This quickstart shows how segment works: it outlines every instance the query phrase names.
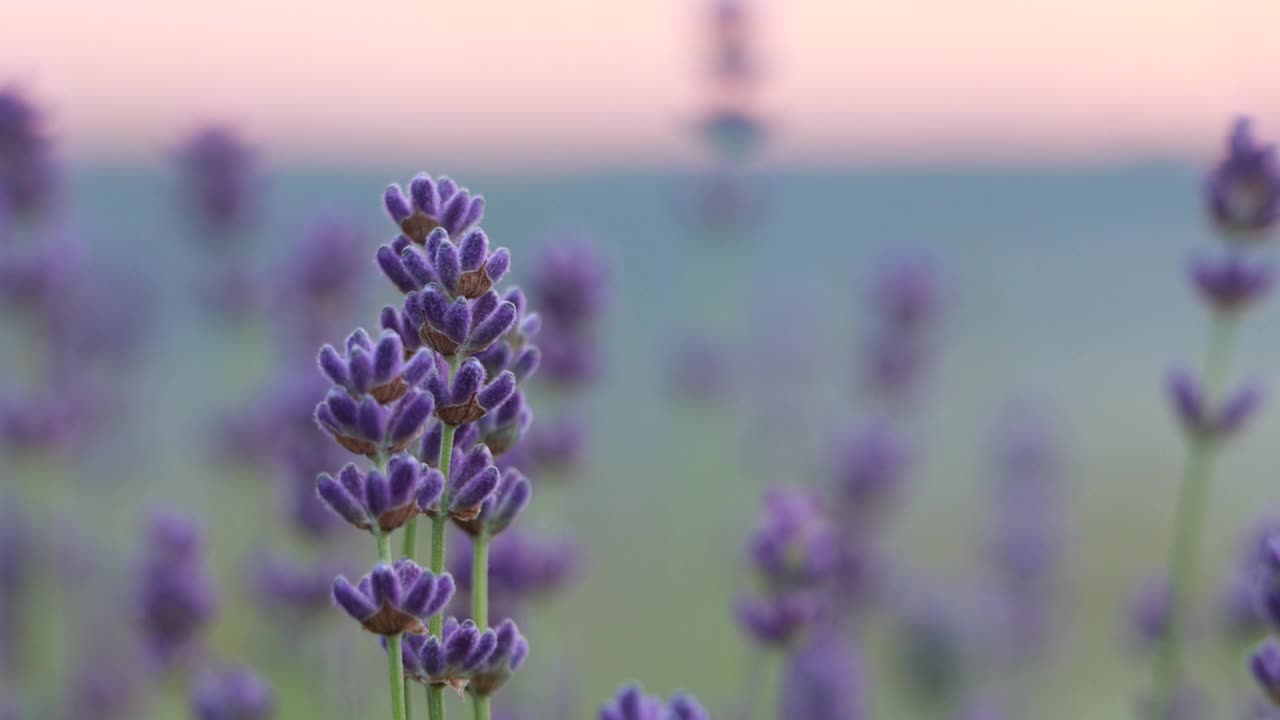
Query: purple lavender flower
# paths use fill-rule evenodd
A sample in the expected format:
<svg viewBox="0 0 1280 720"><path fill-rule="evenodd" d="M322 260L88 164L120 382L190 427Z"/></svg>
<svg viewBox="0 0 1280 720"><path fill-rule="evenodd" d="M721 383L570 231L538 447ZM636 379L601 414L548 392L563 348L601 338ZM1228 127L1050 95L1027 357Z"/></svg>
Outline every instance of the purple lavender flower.
<svg viewBox="0 0 1280 720"><path fill-rule="evenodd" d="M1210 408L1202 390L1192 374L1182 369L1174 369L1168 374L1167 387L1172 405L1187 434L1195 440L1207 442L1221 442L1239 433L1260 407L1263 397L1262 387L1256 384L1246 385L1225 398L1218 408Z"/></svg>
<svg viewBox="0 0 1280 720"><path fill-rule="evenodd" d="M421 248L411 243L403 236L378 250L377 259L379 266L396 287L406 294L423 291L433 286L450 299L462 298L472 300L479 298L494 287L510 268L510 252L505 247L490 251L488 237L482 229L474 228L460 236L455 233L452 237L459 238L456 246L451 240L451 235L442 228L436 228L427 237Z"/></svg>
<svg viewBox="0 0 1280 720"><path fill-rule="evenodd" d="M438 577L406 558L398 561L392 566L380 563L354 587L344 576L339 576L333 581L332 591L335 602L368 631L380 635L394 635L402 633L422 634L427 632L423 620L439 613L451 599L455 588L451 575L443 574Z"/></svg>
<svg viewBox="0 0 1280 720"><path fill-rule="evenodd" d="M533 498L530 481L514 468L508 468L502 474L497 487L482 503L478 514L470 520L458 520L456 524L470 535L478 535L495 536L507 529Z"/></svg>
<svg viewBox="0 0 1280 720"><path fill-rule="evenodd" d="M268 684L248 668L237 668L207 673L195 683L191 696L192 712L197 720L268 720L276 715L274 694Z"/></svg>
<svg viewBox="0 0 1280 720"><path fill-rule="evenodd" d="M764 501L764 515L748 543L748 549L754 566L765 579L770 587L779 589L806 588L823 584L831 578L838 565L840 556L838 536L824 515L822 499L810 493L783 488L775 488L766 493Z"/></svg>
<svg viewBox="0 0 1280 720"><path fill-rule="evenodd" d="M443 485L443 492L433 486L430 493L423 493L418 500L418 506L422 512L434 517L443 512L461 523L474 521L479 517L485 504L499 488L503 476L494 464L491 452L483 445L476 445L464 453L455 447L450 466L450 476L446 484L442 476L438 482ZM432 469L433 476L440 476L439 470Z"/></svg>
<svg viewBox="0 0 1280 720"><path fill-rule="evenodd" d="M504 336L517 322L518 310L514 303L502 299L492 288L473 300L459 296L451 299L439 285L431 284L421 291L411 292L405 299L403 313L396 321L384 311L384 326L390 325L402 336L415 335L420 343L447 357L457 355L468 356L483 352ZM413 346L407 340L405 346Z"/></svg>
<svg viewBox="0 0 1280 720"><path fill-rule="evenodd" d="M865 690L860 664L853 648L835 632L811 640L788 657L779 700L778 718L804 718L808 720L861 720L867 717Z"/></svg>
<svg viewBox="0 0 1280 720"><path fill-rule="evenodd" d="M431 396L416 389L410 389L392 406L383 406L372 395L365 395L358 401L352 398L345 389L334 388L316 408L315 417L321 429L329 433L340 446L353 453L370 457L385 456L405 451L413 441L421 436L434 407Z"/></svg>
<svg viewBox="0 0 1280 720"><path fill-rule="evenodd" d="M789 593L777 595L748 596L740 599L735 607L735 616L738 623L752 638L764 645L783 647L792 643L826 614L827 602L820 594L810 591L794 591Z"/></svg>
<svg viewBox="0 0 1280 720"><path fill-rule="evenodd" d="M910 454L903 439L886 424L879 423L868 426L839 444L833 476L837 507L843 523L853 528L863 528L882 517L887 507L901 491L911 460Z"/></svg>
<svg viewBox="0 0 1280 720"><path fill-rule="evenodd" d="M376 534L391 532L405 525L420 513L419 498L436 503L444 490L444 478L437 470L429 468L408 454L400 454L392 457L385 473L375 469L363 474L354 464L345 465L336 479L327 474L321 474L316 482L317 493L333 512L355 527Z"/></svg>
<svg viewBox="0 0 1280 720"><path fill-rule="evenodd" d="M479 360L472 358L463 363L450 382L438 371L428 376L425 385L435 400L435 414L443 422L449 425L457 426L475 422L484 417L487 413L500 407L512 396L516 389L516 378L509 370L488 381L483 365Z"/></svg>
<svg viewBox="0 0 1280 720"><path fill-rule="evenodd" d="M763 518L746 545L753 565L763 580L762 594L741 599L736 608L738 623L761 643L776 645L788 644L825 612L827 603L823 591L835 577L842 559L840 539L823 514L820 498L807 492L778 488L765 493Z"/></svg>
<svg viewBox="0 0 1280 720"><path fill-rule="evenodd" d="M5 211L21 215L36 215L46 210L52 204L55 181L55 174L51 150L52 145L47 135L43 115L17 88L0 88L0 205Z"/></svg>
<svg viewBox="0 0 1280 720"><path fill-rule="evenodd" d="M529 429L533 419L532 413L525 402L523 394L518 389L493 412L485 415L477 424L481 442L488 446L495 456L503 455L516 448Z"/></svg>
<svg viewBox="0 0 1280 720"><path fill-rule="evenodd" d="M447 686L461 692L471 680L473 675L485 669L499 646L497 631L490 629L481 631L471 619L460 622L451 616L444 621L441 636L410 635L405 638L402 649L406 676L426 685L441 687Z"/></svg>
<svg viewBox="0 0 1280 720"><path fill-rule="evenodd" d="M248 228L256 218L260 191L257 153L244 142L236 131L230 127L210 126L194 132L177 151L176 158L182 175L183 191L188 210L197 225L205 230L210 238L224 240Z"/></svg>
<svg viewBox="0 0 1280 720"><path fill-rule="evenodd" d="M486 697L496 693L527 658L529 651L527 640L520 633L515 623L509 619L499 624L494 630L496 639L495 647L483 664L472 672L468 692L479 696Z"/></svg>
<svg viewBox="0 0 1280 720"><path fill-rule="evenodd" d="M1225 156L1209 175L1206 184L1207 204L1211 217L1225 236L1234 240L1261 240L1274 225L1280 208L1280 172L1276 167L1273 145L1257 143L1253 136L1251 118L1241 117L1236 119L1228 138Z"/></svg>
<svg viewBox="0 0 1280 720"><path fill-rule="evenodd" d="M599 720L710 720L710 716L692 695L685 693L676 693L667 704L660 697L646 695L642 687L638 685L630 685L621 688L615 698L601 707L598 716Z"/></svg>
<svg viewBox="0 0 1280 720"><path fill-rule="evenodd" d="M345 356L340 355L331 345L325 345L320 351L318 362L321 372L336 385L345 389L354 399L368 394L381 404L386 405L398 400L421 382L434 367L433 359L429 353L420 351L408 356L398 335L392 332L384 332L375 345L363 329L358 329L347 338Z"/></svg>
<svg viewBox="0 0 1280 720"><path fill-rule="evenodd" d="M419 245L423 245L434 230L442 229L450 236L457 237L482 220L484 211L484 198L479 195L473 196L468 189L460 187L451 179L443 175L434 180L427 173L420 173L410 181L408 197L398 184L389 185L384 196L384 204L388 214L401 230L405 238Z"/></svg>
<svg viewBox="0 0 1280 720"><path fill-rule="evenodd" d="M145 551L137 590L141 629L156 660L167 665L192 652L199 643L203 631L215 614L217 605L211 580L205 573L201 532L195 524L183 516L170 512L161 512L153 516L147 529Z"/></svg>
<svg viewBox="0 0 1280 720"><path fill-rule="evenodd" d="M1200 257L1193 259L1188 273L1193 284L1205 301L1219 312L1230 313L1246 309L1266 295L1274 285L1274 272L1270 264L1233 254L1222 258Z"/></svg>

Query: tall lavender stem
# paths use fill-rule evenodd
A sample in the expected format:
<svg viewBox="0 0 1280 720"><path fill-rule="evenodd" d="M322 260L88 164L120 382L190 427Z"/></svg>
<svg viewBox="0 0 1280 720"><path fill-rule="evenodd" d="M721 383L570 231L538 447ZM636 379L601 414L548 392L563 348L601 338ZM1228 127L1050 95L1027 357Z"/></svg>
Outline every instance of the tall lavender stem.
<svg viewBox="0 0 1280 720"><path fill-rule="evenodd" d="M1178 495L1174 529L1169 558L1170 588L1168 624L1157 656L1154 692L1154 700L1158 707L1168 707L1181 683L1181 656L1182 634L1195 582L1198 553L1209 497L1208 489L1211 482L1216 454L1212 436L1202 434L1190 436L1188 453ZM1202 376L1206 405L1212 407L1222 394L1235 344L1236 314L1214 313L1206 348Z"/></svg>
<svg viewBox="0 0 1280 720"><path fill-rule="evenodd" d="M489 563L489 544L490 538L487 532L482 532L473 538L471 604L471 617L481 631L488 629L488 585ZM473 700L474 720L490 720L490 698L486 696L475 696Z"/></svg>
<svg viewBox="0 0 1280 720"><path fill-rule="evenodd" d="M1235 342L1235 329L1241 313L1267 293L1274 281L1270 265L1252 260L1246 251L1268 240L1280 215L1280 170L1275 161L1274 146L1256 142L1249 118L1238 118L1229 133L1225 156L1209 175L1206 184L1207 208L1230 254L1219 260L1199 258L1191 266L1191 280L1204 301L1213 309L1212 322L1199 388L1189 376L1174 377L1172 388L1176 408L1188 432L1188 456L1179 493L1170 558L1170 591L1167 627L1156 660L1153 699L1157 712L1169 712L1182 685L1181 647L1196 574L1196 562L1219 441L1238 431L1260 403L1260 388L1247 388L1233 395L1224 391Z"/></svg>

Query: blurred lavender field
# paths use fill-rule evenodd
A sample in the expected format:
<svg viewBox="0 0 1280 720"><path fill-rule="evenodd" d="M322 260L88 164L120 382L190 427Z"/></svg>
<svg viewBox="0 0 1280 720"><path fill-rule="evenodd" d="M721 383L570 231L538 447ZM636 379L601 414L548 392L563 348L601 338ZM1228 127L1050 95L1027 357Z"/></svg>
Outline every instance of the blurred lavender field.
<svg viewBox="0 0 1280 720"><path fill-rule="evenodd" d="M494 176L441 167L489 200L485 230L517 258L512 273L526 279L521 262L557 231L587 229L609 262L612 295L602 332L606 373L586 401L593 436L583 471L550 505L533 507L535 520L562 519L585 544L583 578L528 634L536 650L519 688L565 687L577 717L585 716L625 678L637 678L653 691L693 688L712 709L738 706L752 650L733 623L732 599L751 582L741 547L767 485L827 485L831 441L860 414L856 356L868 323L870 282L886 256L930 256L941 274L944 304L937 373L928 381L920 415L924 454L889 538L894 559L924 576L941 604L965 605L983 583L984 534L992 518L993 440L1011 406L1034 405L1062 435L1068 576L1057 624L1064 644L1033 682L1037 718L1126 718L1150 671L1127 639L1124 608L1136 578L1162 569L1182 450L1161 391L1163 369L1201 344L1200 312L1180 281L1187 255L1211 235L1199 213L1200 169L1173 164L1092 169L997 170L939 169L761 173L763 212L739 237L707 239L685 220L694 177L678 173ZM282 717L353 717L360 677L376 677L382 660L345 626L317 638L289 638L286 621L263 619L243 581L247 558L278 538L278 486L247 469L214 462L211 422L223 411L246 405L272 375L273 350L263 323L234 328L209 322L193 289L205 263L175 208L172 172L159 167L80 168L70 177L65 232L83 242L94 260L135 282L147 308L121 318L120 338L138 337L146 349L122 373L128 404L109 416L105 442L70 463L79 551L128 565L138 543L136 524L151 508L173 505L194 510L208 525L211 560L222 589L221 618L211 633L214 648L257 666L277 687ZM367 232L365 259L390 236L376 192L417 166L359 170L297 169L270 174L265 225L253 240L254 261L268 268L316 218L346 217ZM1272 507L1270 447L1280 422L1266 414L1225 458L1210 514L1202 597L1206 606L1243 528ZM669 373L683 336L711 326L728 349L736 384L726 407L680 402ZM1252 317L1238 364L1248 376L1272 381L1280 350L1275 304ZM895 684L879 679L898 644L886 629L872 627L861 647L878 703L894 703ZM1235 687L1248 688L1242 655L1226 650L1209 664ZM370 328L392 293L374 279L358 320ZM322 682L302 655L336 659ZM181 693L174 693L154 717L181 717ZM21 343L17 326L5 324L0 346ZM364 571L360 555L346 572Z"/></svg>

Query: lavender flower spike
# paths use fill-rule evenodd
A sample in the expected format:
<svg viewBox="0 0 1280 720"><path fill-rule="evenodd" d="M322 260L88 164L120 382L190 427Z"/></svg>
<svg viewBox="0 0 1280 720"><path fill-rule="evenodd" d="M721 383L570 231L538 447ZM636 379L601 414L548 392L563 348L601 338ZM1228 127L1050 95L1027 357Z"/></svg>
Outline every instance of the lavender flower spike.
<svg viewBox="0 0 1280 720"><path fill-rule="evenodd" d="M337 515L359 529L367 530L376 534L390 532L403 526L419 513L418 500L424 496L438 498L443 489L443 477L408 454L398 454L390 459L385 474L375 469L363 474L354 464L345 465L336 479L326 473L317 478L317 492L321 500Z"/></svg>
<svg viewBox="0 0 1280 720"><path fill-rule="evenodd" d="M275 700L270 686L246 667L232 670L211 673L200 679L193 689L191 703L194 717L198 720L268 720L275 716Z"/></svg>
<svg viewBox="0 0 1280 720"><path fill-rule="evenodd" d="M398 184L388 186L384 196L384 204L390 217L399 227L407 239L419 245L424 244L432 231L442 227L450 236L458 236L481 221L484 211L484 200L482 196L474 196L465 188L459 188L455 182L443 175L435 181L427 173L420 173L410 181L408 198Z"/></svg>
<svg viewBox="0 0 1280 720"><path fill-rule="evenodd" d="M1206 184L1207 205L1211 216L1224 235L1230 239L1252 241L1264 239L1275 223L1280 212L1280 171L1277 167L1273 145L1256 143L1253 136L1251 119L1242 116L1236 120L1229 135L1225 156L1209 175Z"/></svg>
<svg viewBox="0 0 1280 720"><path fill-rule="evenodd" d="M1280 706L1280 642L1273 638L1267 638L1253 653L1250 660L1250 668L1258 684L1274 705Z"/></svg>
<svg viewBox="0 0 1280 720"><path fill-rule="evenodd" d="M336 578L333 585L333 598L347 613L360 622L367 631L381 635L396 635L402 633L421 634L427 632L423 620L439 613L451 599L455 589L452 577L447 574L437 576L406 558L398 561L392 566L380 563L354 587L343 575Z"/></svg>
<svg viewBox="0 0 1280 720"><path fill-rule="evenodd" d="M511 372L503 372L486 384L486 373L480 360L472 358L464 362L447 386L443 373L434 372L426 379L426 389L434 396L436 416L443 422L454 427L478 421L490 411L496 409L508 400L516 390L516 378Z"/></svg>
<svg viewBox="0 0 1280 720"><path fill-rule="evenodd" d="M492 629L482 631L469 619L460 623L456 618L450 617L444 621L441 637L417 635L409 636L405 639L402 651L406 676L426 685L440 687L448 686L460 692L467 686L473 674L485 667L498 647L497 632Z"/></svg>

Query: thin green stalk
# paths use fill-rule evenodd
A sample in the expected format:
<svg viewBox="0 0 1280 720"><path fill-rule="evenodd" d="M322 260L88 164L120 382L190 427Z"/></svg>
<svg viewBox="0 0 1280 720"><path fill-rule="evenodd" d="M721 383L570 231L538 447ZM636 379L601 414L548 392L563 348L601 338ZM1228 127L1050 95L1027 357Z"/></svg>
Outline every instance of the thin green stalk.
<svg viewBox="0 0 1280 720"><path fill-rule="evenodd" d="M1207 510L1217 448L1211 437L1195 436L1190 441L1184 472L1179 489L1169 563L1169 601L1167 625L1156 660L1153 693L1153 702L1156 708L1171 708L1183 674L1182 652L1183 635L1196 583L1198 554ZM1235 344L1235 318L1232 314L1214 314L1205 354L1203 377L1206 408L1214 413L1223 392Z"/></svg>
<svg viewBox="0 0 1280 720"><path fill-rule="evenodd" d="M448 517L442 512L432 519L432 542L430 562L430 571L438 577L444 570L446 534ZM444 423L442 430L441 443L436 465L446 481L446 496L448 491L448 482L451 472L452 451L456 427ZM442 688L428 686L427 691L429 720L445 720L445 715ZM438 637L442 636L443 617L440 613L431 617L428 622L428 630L431 635ZM449 358L450 375L448 379L452 382L462 359L456 354Z"/></svg>
<svg viewBox="0 0 1280 720"><path fill-rule="evenodd" d="M442 720L445 716L444 706L443 687L428 686L426 690L427 694L429 717L433 720L439 719Z"/></svg>
<svg viewBox="0 0 1280 720"><path fill-rule="evenodd" d="M401 648L402 638L400 634L388 636L388 646L387 650L389 671L391 707L393 720L407 720L407 701L404 680L403 658ZM377 541L379 562L389 564L392 560L391 543L390 534L377 532ZM376 463L383 465L380 457Z"/></svg>
<svg viewBox="0 0 1280 720"><path fill-rule="evenodd" d="M482 532L473 538L471 617L481 631L488 629L488 596L489 550L490 537L487 533ZM474 720L490 720L490 701L488 696L472 695Z"/></svg>
<svg viewBox="0 0 1280 720"><path fill-rule="evenodd" d="M472 619L481 631L488 629L488 590L489 550L490 536L483 532L473 538L472 586L471 601L471 613Z"/></svg>

